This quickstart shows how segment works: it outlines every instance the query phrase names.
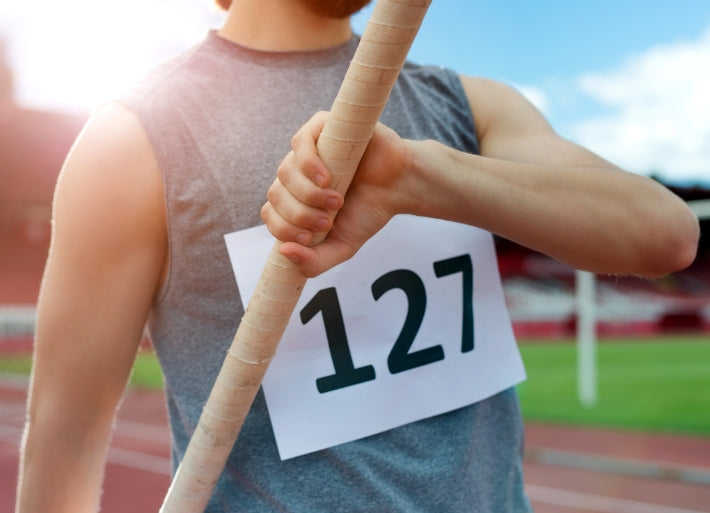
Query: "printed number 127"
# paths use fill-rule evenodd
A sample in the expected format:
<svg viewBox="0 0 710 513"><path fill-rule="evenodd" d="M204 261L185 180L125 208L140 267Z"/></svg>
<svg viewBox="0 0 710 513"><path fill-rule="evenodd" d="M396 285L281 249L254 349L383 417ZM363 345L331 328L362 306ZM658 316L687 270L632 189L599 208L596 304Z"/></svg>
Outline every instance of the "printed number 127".
<svg viewBox="0 0 710 513"><path fill-rule="evenodd" d="M399 335L393 345L387 360L390 373L394 374L425 365L444 359L444 350L440 344L416 351L409 352L424 318L427 299L425 285L417 274L410 270L398 269L387 273L376 280L370 288L376 302L387 292L394 289L400 289L405 293L408 303L407 315ZM349 346L342 312L335 287L319 290L300 312L301 321L305 325L320 312L323 319L329 349L335 373L316 379L317 390L323 393L355 385L375 379L375 370L372 364L355 368ZM465 353L474 350L473 281L473 268L470 256L465 254L452 258L439 261L433 263L435 275L439 278L461 272L463 299L461 351Z"/></svg>

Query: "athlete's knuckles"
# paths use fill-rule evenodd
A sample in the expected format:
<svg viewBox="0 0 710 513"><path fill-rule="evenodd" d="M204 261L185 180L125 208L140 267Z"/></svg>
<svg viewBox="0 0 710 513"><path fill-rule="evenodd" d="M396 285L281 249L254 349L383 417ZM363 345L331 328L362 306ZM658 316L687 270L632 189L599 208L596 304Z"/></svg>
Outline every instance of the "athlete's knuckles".
<svg viewBox="0 0 710 513"><path fill-rule="evenodd" d="M270 206L268 203L262 206L260 212L260 216L263 222L268 225L269 220Z"/></svg>
<svg viewBox="0 0 710 513"><path fill-rule="evenodd" d="M280 232L278 223L273 220L273 218L269 218L267 215L267 219L264 219L266 226L268 230L275 238L279 240L283 240Z"/></svg>
<svg viewBox="0 0 710 513"><path fill-rule="evenodd" d="M276 182L287 183L290 177L291 171L291 167L290 163L285 160L278 165L277 170L277 179L272 186L273 187L278 185Z"/></svg>
<svg viewBox="0 0 710 513"><path fill-rule="evenodd" d="M290 143L291 148L295 151L302 143L304 138L308 136L304 133L305 128L300 128L292 137Z"/></svg>
<svg viewBox="0 0 710 513"><path fill-rule="evenodd" d="M290 211L294 210L293 203L294 203L289 194L282 188L276 188L267 195L268 202L273 210L283 217L288 217Z"/></svg>
<svg viewBox="0 0 710 513"><path fill-rule="evenodd" d="M314 149L315 147L318 132L307 125L294 134L291 140L291 145L292 151L296 154Z"/></svg>

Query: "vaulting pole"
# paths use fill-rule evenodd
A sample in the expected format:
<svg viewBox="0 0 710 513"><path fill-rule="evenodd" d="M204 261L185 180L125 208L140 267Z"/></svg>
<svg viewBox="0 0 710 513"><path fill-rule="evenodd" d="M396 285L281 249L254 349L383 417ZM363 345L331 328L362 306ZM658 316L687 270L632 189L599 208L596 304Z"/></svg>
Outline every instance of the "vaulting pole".
<svg viewBox="0 0 710 513"><path fill-rule="evenodd" d="M273 248L220 371L189 444L161 508L160 513L203 513L223 469L266 371L298 300L306 280L291 262L278 253L278 241ZM333 188L344 194L348 188L427 10L431 0L379 0L373 11L317 143L318 154L333 175Z"/></svg>

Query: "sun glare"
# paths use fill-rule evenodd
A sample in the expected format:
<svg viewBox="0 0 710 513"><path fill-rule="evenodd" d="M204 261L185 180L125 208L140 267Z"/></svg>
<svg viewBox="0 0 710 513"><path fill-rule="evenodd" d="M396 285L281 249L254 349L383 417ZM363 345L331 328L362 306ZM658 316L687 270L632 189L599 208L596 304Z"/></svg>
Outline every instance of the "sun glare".
<svg viewBox="0 0 710 513"><path fill-rule="evenodd" d="M64 110L90 110L125 90L149 69L159 62L185 48L202 37L209 27L207 20L198 18L188 9L182 9L180 3L163 0L125 0L118 2L95 0L67 0L63 2L40 0L31 3L15 2L8 26L0 27L5 32L16 77L16 96L19 103L39 108L55 108L59 106ZM42 15L31 15L30 9Z"/></svg>

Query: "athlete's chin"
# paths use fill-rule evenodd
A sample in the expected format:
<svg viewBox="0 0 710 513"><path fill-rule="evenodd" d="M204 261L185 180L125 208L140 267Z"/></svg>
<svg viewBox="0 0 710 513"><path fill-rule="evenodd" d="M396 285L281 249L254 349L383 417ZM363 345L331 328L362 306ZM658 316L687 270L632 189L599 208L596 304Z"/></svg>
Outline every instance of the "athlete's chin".
<svg viewBox="0 0 710 513"><path fill-rule="evenodd" d="M371 0L296 0L302 5L310 11L322 17L336 19L341 19L349 17L359 11L371 2Z"/></svg>

